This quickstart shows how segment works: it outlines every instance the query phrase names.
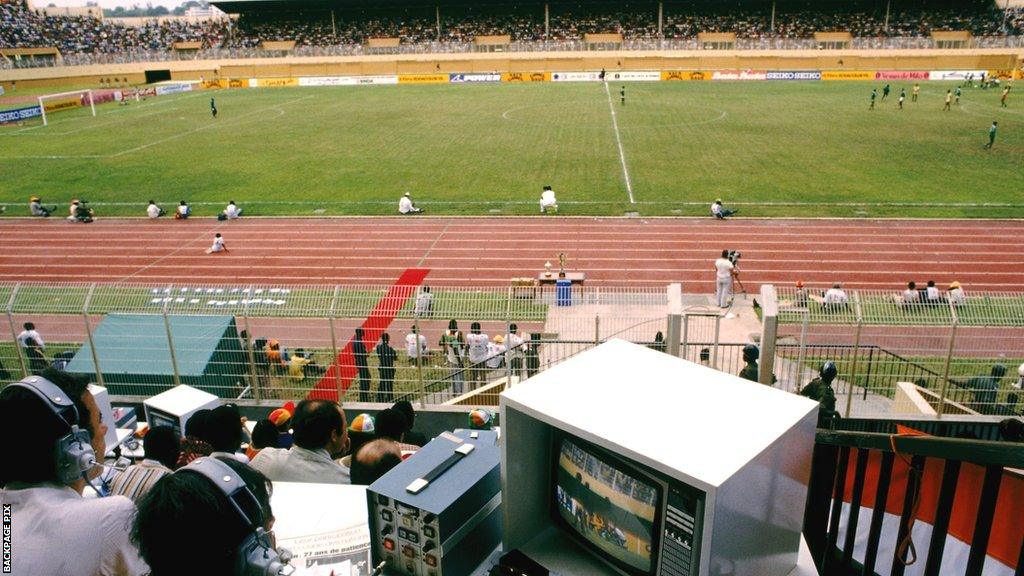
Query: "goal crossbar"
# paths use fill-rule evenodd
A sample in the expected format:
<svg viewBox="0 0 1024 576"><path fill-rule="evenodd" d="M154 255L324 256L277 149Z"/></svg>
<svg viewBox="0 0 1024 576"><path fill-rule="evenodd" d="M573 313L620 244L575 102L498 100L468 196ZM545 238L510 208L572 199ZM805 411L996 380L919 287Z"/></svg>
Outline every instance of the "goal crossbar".
<svg viewBox="0 0 1024 576"><path fill-rule="evenodd" d="M92 116L96 116L95 102L93 96L93 91L89 89L42 95L38 97L41 115L44 126L48 125L48 120L44 100L73 96L79 96L83 94L87 95L91 111Z"/></svg>

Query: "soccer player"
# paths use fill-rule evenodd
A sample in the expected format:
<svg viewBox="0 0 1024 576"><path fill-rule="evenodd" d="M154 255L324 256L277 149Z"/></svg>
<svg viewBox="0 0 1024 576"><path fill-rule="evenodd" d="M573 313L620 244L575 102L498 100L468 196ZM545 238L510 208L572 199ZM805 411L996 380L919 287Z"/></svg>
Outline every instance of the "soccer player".
<svg viewBox="0 0 1024 576"><path fill-rule="evenodd" d="M215 103L215 99L211 96L210 103L211 113L213 118L217 118L217 109Z"/></svg>
<svg viewBox="0 0 1024 576"><path fill-rule="evenodd" d="M1007 107L1007 100L1009 92L1010 92L1011 86L1006 86L1003 91L1001 97L1001 107Z"/></svg>
<svg viewBox="0 0 1024 576"><path fill-rule="evenodd" d="M912 102L917 102L920 90L920 85L916 83L914 84L912 91Z"/></svg>
<svg viewBox="0 0 1024 576"><path fill-rule="evenodd" d="M886 84L883 89L882 99L880 100L885 101L885 100L889 94L891 89L889 84Z"/></svg>
<svg viewBox="0 0 1024 576"><path fill-rule="evenodd" d="M947 93L945 98L945 102L943 110L948 112L951 108L950 107L952 99L952 91L947 89Z"/></svg>
<svg viewBox="0 0 1024 576"><path fill-rule="evenodd" d="M621 104L624 105L626 100L625 91L625 87L626 86L622 85L620 90Z"/></svg>
<svg viewBox="0 0 1024 576"><path fill-rule="evenodd" d="M992 125L990 127L988 132L989 136L989 142L985 146L986 149L991 149L994 143L997 131L997 122L993 121Z"/></svg>
<svg viewBox="0 0 1024 576"><path fill-rule="evenodd" d="M877 89L873 87L870 97L870 103L869 110L873 110L874 109L877 96Z"/></svg>
<svg viewBox="0 0 1024 576"><path fill-rule="evenodd" d="M906 96L905 89L901 89L901 91L898 99L898 103L899 109L903 110L903 104L906 98Z"/></svg>
<svg viewBox="0 0 1024 576"><path fill-rule="evenodd" d="M958 87L960 86L956 87L954 92L955 100L955 104L959 106L960 102L960 98L962 94L962 91L960 87Z"/></svg>

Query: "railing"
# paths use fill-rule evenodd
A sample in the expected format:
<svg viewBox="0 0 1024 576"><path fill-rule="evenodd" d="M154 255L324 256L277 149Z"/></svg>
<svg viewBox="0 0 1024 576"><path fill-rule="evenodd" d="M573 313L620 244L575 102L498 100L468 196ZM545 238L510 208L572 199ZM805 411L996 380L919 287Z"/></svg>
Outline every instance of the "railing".
<svg viewBox="0 0 1024 576"><path fill-rule="evenodd" d="M1024 501L1019 497L1023 481L1018 469L1024 468L1024 444L931 437L892 436L885 434L818 430L804 520L804 535L821 575L904 575L907 565L916 562L924 567L923 572L915 567L915 573L933 576L944 574L1021 574L1024 569L1019 518L1024 514Z"/></svg>
<svg viewBox="0 0 1024 576"><path fill-rule="evenodd" d="M493 46L479 45L469 42L426 42L403 44L393 47L368 47L361 44L348 44L313 46L297 46L289 52L273 51L253 47L211 48L187 52L170 50L122 52L97 54L81 53L66 53L59 59L26 58L21 60L0 59L0 68L22 68L151 62L234 59L277 58L284 56L311 57L354 56L386 54L403 55L426 54L449 54L499 51L516 53L531 52L575 52L615 50L646 51L715 50L693 38L685 38L649 38L627 39L620 43L593 44L578 40L554 40L516 41L497 49ZM745 51L768 50L818 50L822 45L812 38L737 38L730 49ZM878 49L937 49L936 41L926 37L853 38L847 49L859 50ZM1024 36L992 36L974 38L962 48L1024 48Z"/></svg>

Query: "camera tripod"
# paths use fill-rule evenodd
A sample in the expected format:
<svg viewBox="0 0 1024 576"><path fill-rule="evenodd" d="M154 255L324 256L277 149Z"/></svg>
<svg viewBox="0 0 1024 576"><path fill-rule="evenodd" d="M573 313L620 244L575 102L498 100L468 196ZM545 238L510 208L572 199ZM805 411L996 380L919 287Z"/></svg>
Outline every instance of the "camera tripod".
<svg viewBox="0 0 1024 576"><path fill-rule="evenodd" d="M747 298L747 292L741 280L740 280L738 272L732 274L732 279L734 283L739 285L742 294L745 301ZM735 296L735 290L733 290L733 299Z"/></svg>

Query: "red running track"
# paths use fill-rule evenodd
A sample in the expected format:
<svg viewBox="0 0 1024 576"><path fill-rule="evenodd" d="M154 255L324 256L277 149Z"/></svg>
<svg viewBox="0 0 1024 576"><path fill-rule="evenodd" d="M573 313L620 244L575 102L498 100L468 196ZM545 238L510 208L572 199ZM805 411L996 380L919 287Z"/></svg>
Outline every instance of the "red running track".
<svg viewBox="0 0 1024 576"><path fill-rule="evenodd" d="M724 248L742 251L742 280L750 292L763 283L790 284L799 279L819 287L839 280L849 287L900 289L910 279L922 282L933 279L943 286L957 279L969 290L1024 291L1024 221L928 220L716 220L683 218L483 217L386 217L382 218L256 219L220 223L210 218L186 220L101 219L91 224L76 224L57 219L0 219L0 280L46 281L263 283L286 284L390 284L408 267L430 268L427 285L507 285L510 277L534 276L561 251L567 253L569 269L587 272L587 284L652 286L682 281L686 292L714 291L712 262ZM216 231L224 235L230 254L204 255Z"/></svg>

